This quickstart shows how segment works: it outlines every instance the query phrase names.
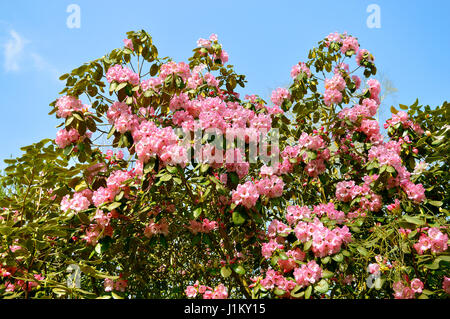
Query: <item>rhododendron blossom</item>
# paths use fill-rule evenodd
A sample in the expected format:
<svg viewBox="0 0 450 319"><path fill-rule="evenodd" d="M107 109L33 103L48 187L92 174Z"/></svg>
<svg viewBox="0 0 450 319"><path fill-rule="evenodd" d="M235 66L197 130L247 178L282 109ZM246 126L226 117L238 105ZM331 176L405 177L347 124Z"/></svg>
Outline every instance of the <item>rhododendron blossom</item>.
<svg viewBox="0 0 450 319"><path fill-rule="evenodd" d="M392 116L384 124L378 120L382 99L388 92L376 78L375 48L364 48L357 38L347 33L332 32L309 51L307 59L294 65L284 73L289 83L263 96L245 89L248 79L227 62L230 58L215 33L196 42L189 58L178 61L159 53L150 35L143 30L129 33L119 48L62 76L67 82L59 97L49 104L60 123L55 140L47 139L23 148L25 156L5 161L7 166L1 176L0 217L0 295L5 298L183 298L216 299L233 298L340 299L363 298L448 298L450 283L445 270L448 254L448 126L445 122L449 103L432 109L416 102L410 106L399 104L401 111L392 107ZM62 289L66 283L65 268L79 266L82 278L80 288Z"/></svg>

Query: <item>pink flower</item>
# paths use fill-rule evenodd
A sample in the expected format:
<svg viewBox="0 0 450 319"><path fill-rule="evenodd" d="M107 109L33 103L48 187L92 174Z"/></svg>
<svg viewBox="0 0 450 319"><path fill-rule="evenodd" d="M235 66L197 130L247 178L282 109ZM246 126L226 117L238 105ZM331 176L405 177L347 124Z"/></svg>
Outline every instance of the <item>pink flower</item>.
<svg viewBox="0 0 450 319"><path fill-rule="evenodd" d="M211 41L207 39L200 38L197 42L197 46L199 47L210 48L211 46Z"/></svg>
<svg viewBox="0 0 450 319"><path fill-rule="evenodd" d="M187 286L185 290L185 293L188 298L192 298L196 297L197 293L197 289L195 287L191 286Z"/></svg>
<svg viewBox="0 0 450 319"><path fill-rule="evenodd" d="M328 90L335 90L342 91L345 89L346 85L345 81L342 76L338 73L337 73L330 79L325 79L325 89Z"/></svg>
<svg viewBox="0 0 450 319"><path fill-rule="evenodd" d="M357 52L359 48L359 45L357 39L353 37L349 36L345 38L342 43L341 52L345 54L345 53L353 51L353 54Z"/></svg>
<svg viewBox="0 0 450 319"><path fill-rule="evenodd" d="M304 62L300 62L292 67L291 72L291 76L294 80L301 72L305 73L308 78L311 77L311 72Z"/></svg>
<svg viewBox="0 0 450 319"><path fill-rule="evenodd" d="M168 225L167 221L163 218L157 223L154 222L154 220L150 220L149 224L147 226L144 231L144 236L151 238L152 236L161 234L165 236L167 236L169 232Z"/></svg>
<svg viewBox="0 0 450 319"><path fill-rule="evenodd" d="M232 201L237 205L241 204L242 205L248 208L254 207L259 197L259 194L256 187L252 182L249 181L244 184L241 184L237 186L236 190L232 192Z"/></svg>
<svg viewBox="0 0 450 319"><path fill-rule="evenodd" d="M228 293L227 288L222 284L218 284L220 285L216 286L212 294L212 299L225 299L228 297Z"/></svg>
<svg viewBox="0 0 450 319"><path fill-rule="evenodd" d="M64 128L60 130L59 130L56 135L55 141L58 146L58 147L63 148L79 140L80 136L78 132L75 128L71 128L70 131Z"/></svg>
<svg viewBox="0 0 450 319"><path fill-rule="evenodd" d="M115 286L115 290L122 292L125 292L127 285L127 280L121 279L120 279L116 281Z"/></svg>
<svg viewBox="0 0 450 319"><path fill-rule="evenodd" d="M369 79L367 82L368 87L369 85L369 90L371 95L371 99L373 99L379 103L379 95L381 91L380 83L375 79Z"/></svg>
<svg viewBox="0 0 450 319"><path fill-rule="evenodd" d="M283 188L285 184L284 183L282 179L274 175L271 176L271 177L257 181L255 184L259 194L267 196L269 198L273 198L282 196Z"/></svg>
<svg viewBox="0 0 450 319"><path fill-rule="evenodd" d="M324 101L325 105L329 106L333 104L339 104L342 100L342 93L339 91L335 89L331 89L329 90L325 90L324 97Z"/></svg>
<svg viewBox="0 0 450 319"><path fill-rule="evenodd" d="M109 68L106 74L106 78L109 83L115 82L120 83L128 82L134 86L137 86L139 83L139 75L133 72L129 69L119 64L118 64Z"/></svg>
<svg viewBox="0 0 450 319"><path fill-rule="evenodd" d="M302 266L294 270L294 275L296 283L301 286L304 287L308 286L315 283L316 282L322 277L322 270L318 264L313 260L306 264L300 265Z"/></svg>
<svg viewBox="0 0 450 319"><path fill-rule="evenodd" d="M356 89L358 89L359 88L361 83L361 79L356 75L354 75L353 74L352 79L355 84Z"/></svg>
<svg viewBox="0 0 450 319"><path fill-rule="evenodd" d="M371 55L369 51L365 49L362 49L358 51L356 58L356 63L359 65L361 65L361 63L363 60L371 62L375 61L374 60L373 56Z"/></svg>
<svg viewBox="0 0 450 319"><path fill-rule="evenodd" d="M168 76L172 74L174 74L178 75L182 78L185 83L187 80L191 75L190 69L188 64L181 62L177 63L173 61L167 63L162 65L160 68L160 79L163 80Z"/></svg>
<svg viewBox="0 0 450 319"><path fill-rule="evenodd" d="M11 251L12 252L14 253L15 252L22 249L22 247L18 245L10 245L9 247Z"/></svg>
<svg viewBox="0 0 450 319"><path fill-rule="evenodd" d="M218 41L218 37L217 34L211 34L209 38L210 41L214 42Z"/></svg>
<svg viewBox="0 0 450 319"><path fill-rule="evenodd" d="M339 182L336 186L336 198L341 201L346 202L351 201L355 196L353 190L354 192L355 186L355 182L353 181L342 181L344 182Z"/></svg>
<svg viewBox="0 0 450 319"><path fill-rule="evenodd" d="M71 96L63 96L57 100L56 105L58 109L56 113L57 117L63 118L67 118L67 117L72 115L72 112L76 111L80 111L82 112L86 110L87 110L87 106L82 104L81 100Z"/></svg>
<svg viewBox="0 0 450 319"><path fill-rule="evenodd" d="M228 53L224 50L222 49L220 58L222 62L222 64L224 64L228 62L229 58L229 57Z"/></svg>
<svg viewBox="0 0 450 319"><path fill-rule="evenodd" d="M330 42L334 42L341 43L342 41L341 35L339 33L335 32L334 33L330 33L326 38L327 42L327 46L328 44L329 46Z"/></svg>
<svg viewBox="0 0 450 319"><path fill-rule="evenodd" d="M134 49L133 45L132 40L128 39L124 39L123 41L125 46L126 47L132 50L134 50Z"/></svg>
<svg viewBox="0 0 450 319"><path fill-rule="evenodd" d="M114 281L112 279L106 278L104 281L104 288L105 292L109 292L113 291L114 287Z"/></svg>
<svg viewBox="0 0 450 319"><path fill-rule="evenodd" d="M424 285L420 279L416 278L414 278L411 282L411 289L416 293L422 293L422 289L424 288Z"/></svg>
<svg viewBox="0 0 450 319"><path fill-rule="evenodd" d="M277 88L277 89L273 91L271 97L271 101L277 106L281 106L284 100L286 99L290 99L290 94L288 90L284 88Z"/></svg>
<svg viewBox="0 0 450 319"><path fill-rule="evenodd" d="M369 268L369 273L373 274L374 275L378 275L380 272L380 268L379 264L375 263L371 263L373 264L369 264L368 270Z"/></svg>
<svg viewBox="0 0 450 319"><path fill-rule="evenodd" d="M446 293L450 295L450 277L447 277L445 275L442 283L442 288Z"/></svg>

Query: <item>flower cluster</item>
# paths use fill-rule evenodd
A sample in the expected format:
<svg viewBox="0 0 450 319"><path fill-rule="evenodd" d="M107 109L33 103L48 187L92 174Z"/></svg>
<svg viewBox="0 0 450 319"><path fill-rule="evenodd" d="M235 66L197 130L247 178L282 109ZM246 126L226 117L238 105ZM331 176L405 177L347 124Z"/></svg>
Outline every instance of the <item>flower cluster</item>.
<svg viewBox="0 0 450 319"><path fill-rule="evenodd" d="M361 66L363 61L372 62L374 61L374 57L371 55L369 51L365 49L362 49L358 51L355 59L357 64Z"/></svg>
<svg viewBox="0 0 450 319"><path fill-rule="evenodd" d="M107 187L106 188L102 186L93 192L92 199L93 202L96 207L100 207L102 204L107 203L113 201L115 196L120 193L121 189L125 187L124 183L134 177L133 173L129 171L116 170L111 173L106 182Z"/></svg>
<svg viewBox="0 0 450 319"><path fill-rule="evenodd" d="M321 135L310 135L304 132L303 132L300 137L296 146L287 146L281 153L282 161L279 165L278 169L276 173L283 174L293 171L293 163L306 162L305 171L310 177L316 177L326 170L325 161L328 161L330 157L330 151L327 146ZM314 151L315 155L312 159L308 156L307 150Z"/></svg>
<svg viewBox="0 0 450 319"><path fill-rule="evenodd" d="M292 67L291 72L291 76L294 80L300 73L304 73L309 79L311 76L311 72L310 70L304 62L300 62Z"/></svg>
<svg viewBox="0 0 450 319"><path fill-rule="evenodd" d="M316 257L323 257L338 253L340 250L342 245L348 243L352 240L351 235L347 226L343 226L342 228L337 227L331 230L327 227L316 217L313 222L308 222L300 221L294 229L295 236L302 242L306 242L312 239L312 250Z"/></svg>
<svg viewBox="0 0 450 319"><path fill-rule="evenodd" d="M123 279L121 279L114 281L113 279L107 278L104 281L104 288L105 292L110 292L114 290L122 292L125 292L126 288L127 288L128 284L127 280Z"/></svg>
<svg viewBox="0 0 450 319"><path fill-rule="evenodd" d="M218 228L218 225L216 221L210 221L209 219L205 218L200 222L191 219L189 229L195 236L197 233L208 233Z"/></svg>
<svg viewBox="0 0 450 319"><path fill-rule="evenodd" d="M106 214L101 210L98 209L92 220L93 223L90 224L86 230L86 234L83 238L89 246L90 245L95 246L100 238L107 236L112 237L113 231L112 226L110 222L111 218L117 217L114 211L110 212Z"/></svg>
<svg viewBox="0 0 450 319"><path fill-rule="evenodd" d="M200 285L198 281L192 286L187 286L185 290L185 293L188 298L195 298L198 294L203 295L203 299L227 299L228 297L228 291L226 287L222 284L220 284L214 288L214 289L208 286L202 285Z"/></svg>
<svg viewBox="0 0 450 319"><path fill-rule="evenodd" d="M293 280L285 278L281 273L272 269L270 269L266 271L265 276L264 278L260 278L260 283L262 287L266 290L271 290L277 288L284 291L289 292L291 291L296 287L297 283Z"/></svg>
<svg viewBox="0 0 450 319"><path fill-rule="evenodd" d="M212 34L209 38L210 39L206 39L200 38L197 42L197 46L201 48L208 49L211 54L212 52L212 59L215 61L220 58L222 64L224 64L228 61L229 57L227 52L221 48L221 47L218 43L218 37L216 34ZM220 56L217 56L212 47L213 43L220 46Z"/></svg>
<svg viewBox="0 0 450 319"><path fill-rule="evenodd" d="M115 82L118 83L129 83L135 86L139 85L140 81L139 80L139 75L135 73L129 69L119 64L118 64L109 68L106 74L106 78L109 83Z"/></svg>
<svg viewBox="0 0 450 319"><path fill-rule="evenodd" d="M284 183L282 179L274 175L272 175L272 176L258 180L255 184L257 190L259 194L259 195L263 195L268 197L269 198L273 198L282 196L283 188L285 184Z"/></svg>
<svg viewBox="0 0 450 319"><path fill-rule="evenodd" d="M347 202L351 201L357 197L359 197L359 204L361 208L370 211L375 212L381 209L382 203L382 197L371 190L370 185L372 182L377 180L379 176L377 175L373 175L369 176L364 176L364 183L360 186L356 185L354 181L344 181L337 183L336 188L336 198L343 202Z"/></svg>
<svg viewBox="0 0 450 319"><path fill-rule="evenodd" d="M154 237L152 236L163 234L161 235L167 236L169 232L169 226L166 220L167 219L162 218L157 224L154 220L150 220L149 224L146 227L144 231L144 235L149 238Z"/></svg>
<svg viewBox="0 0 450 319"><path fill-rule="evenodd" d="M438 253L445 252L448 248L448 235L442 233L438 228L432 227L434 228L421 228L422 233L421 234L418 242L413 245L414 249L416 250L419 255L421 255L428 250L432 249L431 250L432 253Z"/></svg>
<svg viewBox="0 0 450 319"><path fill-rule="evenodd" d="M332 104L339 104L342 100L342 91L344 91L346 87L346 83L343 77L338 73L337 73L330 79L325 79L325 84L324 101L325 105L329 106Z"/></svg>
<svg viewBox="0 0 450 319"><path fill-rule="evenodd" d="M55 140L56 144L61 148L64 148L69 145L76 142L80 139L80 135L76 129L71 127L70 131L64 128L57 132Z"/></svg>
<svg viewBox="0 0 450 319"><path fill-rule="evenodd" d="M183 79L184 82L188 81L187 80L191 75L190 69L188 64L181 62L177 63L173 61L167 63L162 65L160 69L160 73L159 78L162 80L166 79L169 75L175 74L179 76Z"/></svg>
<svg viewBox="0 0 450 319"><path fill-rule="evenodd" d="M290 94L288 90L284 88L277 88L277 89L273 91L271 97L271 101L277 106L281 106L284 100L286 99L290 99Z"/></svg>
<svg viewBox="0 0 450 319"><path fill-rule="evenodd" d="M399 111L395 114L393 114L391 119L387 120L384 126L386 129L390 127L394 127L398 124L402 126L405 129L410 128L414 131L419 135L420 135L424 134L424 130L421 128L419 124L415 123L409 119L409 117L407 113L403 111Z"/></svg>
<svg viewBox="0 0 450 319"><path fill-rule="evenodd" d="M57 100L56 105L57 109L56 113L57 117L64 118L66 118L72 115L72 113L76 111L83 112L87 111L88 107L88 106L83 104L80 100L72 96L63 96Z"/></svg>
<svg viewBox="0 0 450 319"><path fill-rule="evenodd" d="M318 264L313 260L312 260L306 264L301 265L301 267L295 269L293 274L294 274L295 279L296 283L302 287L305 287L312 284L316 283L322 276L322 270Z"/></svg>
<svg viewBox="0 0 450 319"><path fill-rule="evenodd" d="M421 280L417 278L414 278L411 282L406 285L401 281L396 282L393 284L394 296L395 299L412 299L414 298L416 293L418 294L422 293L424 286Z"/></svg>
<svg viewBox="0 0 450 319"><path fill-rule="evenodd" d="M61 210L65 212L69 210L70 209L74 211L79 212L88 209L92 202L92 191L88 189L82 190L84 191L74 193L73 198L69 200L69 195L64 196L60 204Z"/></svg>
<svg viewBox="0 0 450 319"><path fill-rule="evenodd" d="M247 181L246 183L238 185L236 189L232 193L232 201L237 205L242 205L248 208L255 206L257 201L259 197L259 194L257 188L251 181Z"/></svg>

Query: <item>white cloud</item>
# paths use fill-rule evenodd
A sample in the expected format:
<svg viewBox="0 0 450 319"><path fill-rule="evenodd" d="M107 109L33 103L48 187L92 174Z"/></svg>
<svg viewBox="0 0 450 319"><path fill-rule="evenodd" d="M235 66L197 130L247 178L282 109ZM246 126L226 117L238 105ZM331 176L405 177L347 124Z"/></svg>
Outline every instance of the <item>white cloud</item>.
<svg viewBox="0 0 450 319"><path fill-rule="evenodd" d="M9 33L10 37L4 46L4 70L7 72L16 72L24 68L32 69L43 72L46 72L56 79L60 76L58 70L39 54L26 46L30 42L14 30Z"/></svg>
<svg viewBox="0 0 450 319"><path fill-rule="evenodd" d="M28 41L24 38L19 35L16 31L12 30L10 32L10 38L7 42L4 47L4 54L5 58L4 63L4 67L6 71L18 71L20 68L20 61L22 58L25 45Z"/></svg>
<svg viewBox="0 0 450 319"><path fill-rule="evenodd" d="M51 75L57 79L59 78L59 72L54 66L49 63L40 55L34 52L30 52L30 56L33 62L33 66L39 71L46 71L50 73Z"/></svg>

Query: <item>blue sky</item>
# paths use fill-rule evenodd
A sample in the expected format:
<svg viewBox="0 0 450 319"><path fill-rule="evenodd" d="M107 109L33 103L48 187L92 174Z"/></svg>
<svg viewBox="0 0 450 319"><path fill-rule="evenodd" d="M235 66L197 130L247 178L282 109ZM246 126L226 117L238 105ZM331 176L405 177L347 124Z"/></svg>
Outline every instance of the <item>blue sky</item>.
<svg viewBox="0 0 450 319"><path fill-rule="evenodd" d="M84 63L102 56L116 47L120 47L127 31L144 29L150 33L162 56L169 56L178 61L186 61L199 38L216 33L230 56L229 63L235 65L236 72L247 75L248 85L244 93L257 94L266 99L274 88L288 85L291 66L306 58L309 49L332 31L347 32L359 38L360 45L373 53L380 75L378 79L388 79L398 91L384 101L380 118L382 122L389 116L389 106L395 104L412 104L417 97L422 104L438 105L447 99L450 86L450 36L449 1L388 1L384 0L306 1L254 1L250 0L204 1L78 0L19 0L15 1L0 1L0 90L2 94L0 101L0 160L20 155L19 148L47 137L54 138L59 121L47 114L51 108L47 105L58 96L63 84L57 77ZM69 29L65 23L69 15L66 10L70 4L78 4L81 10L81 28ZM368 28L366 21L369 15L366 11L369 4L377 4L381 11L381 28Z"/></svg>

